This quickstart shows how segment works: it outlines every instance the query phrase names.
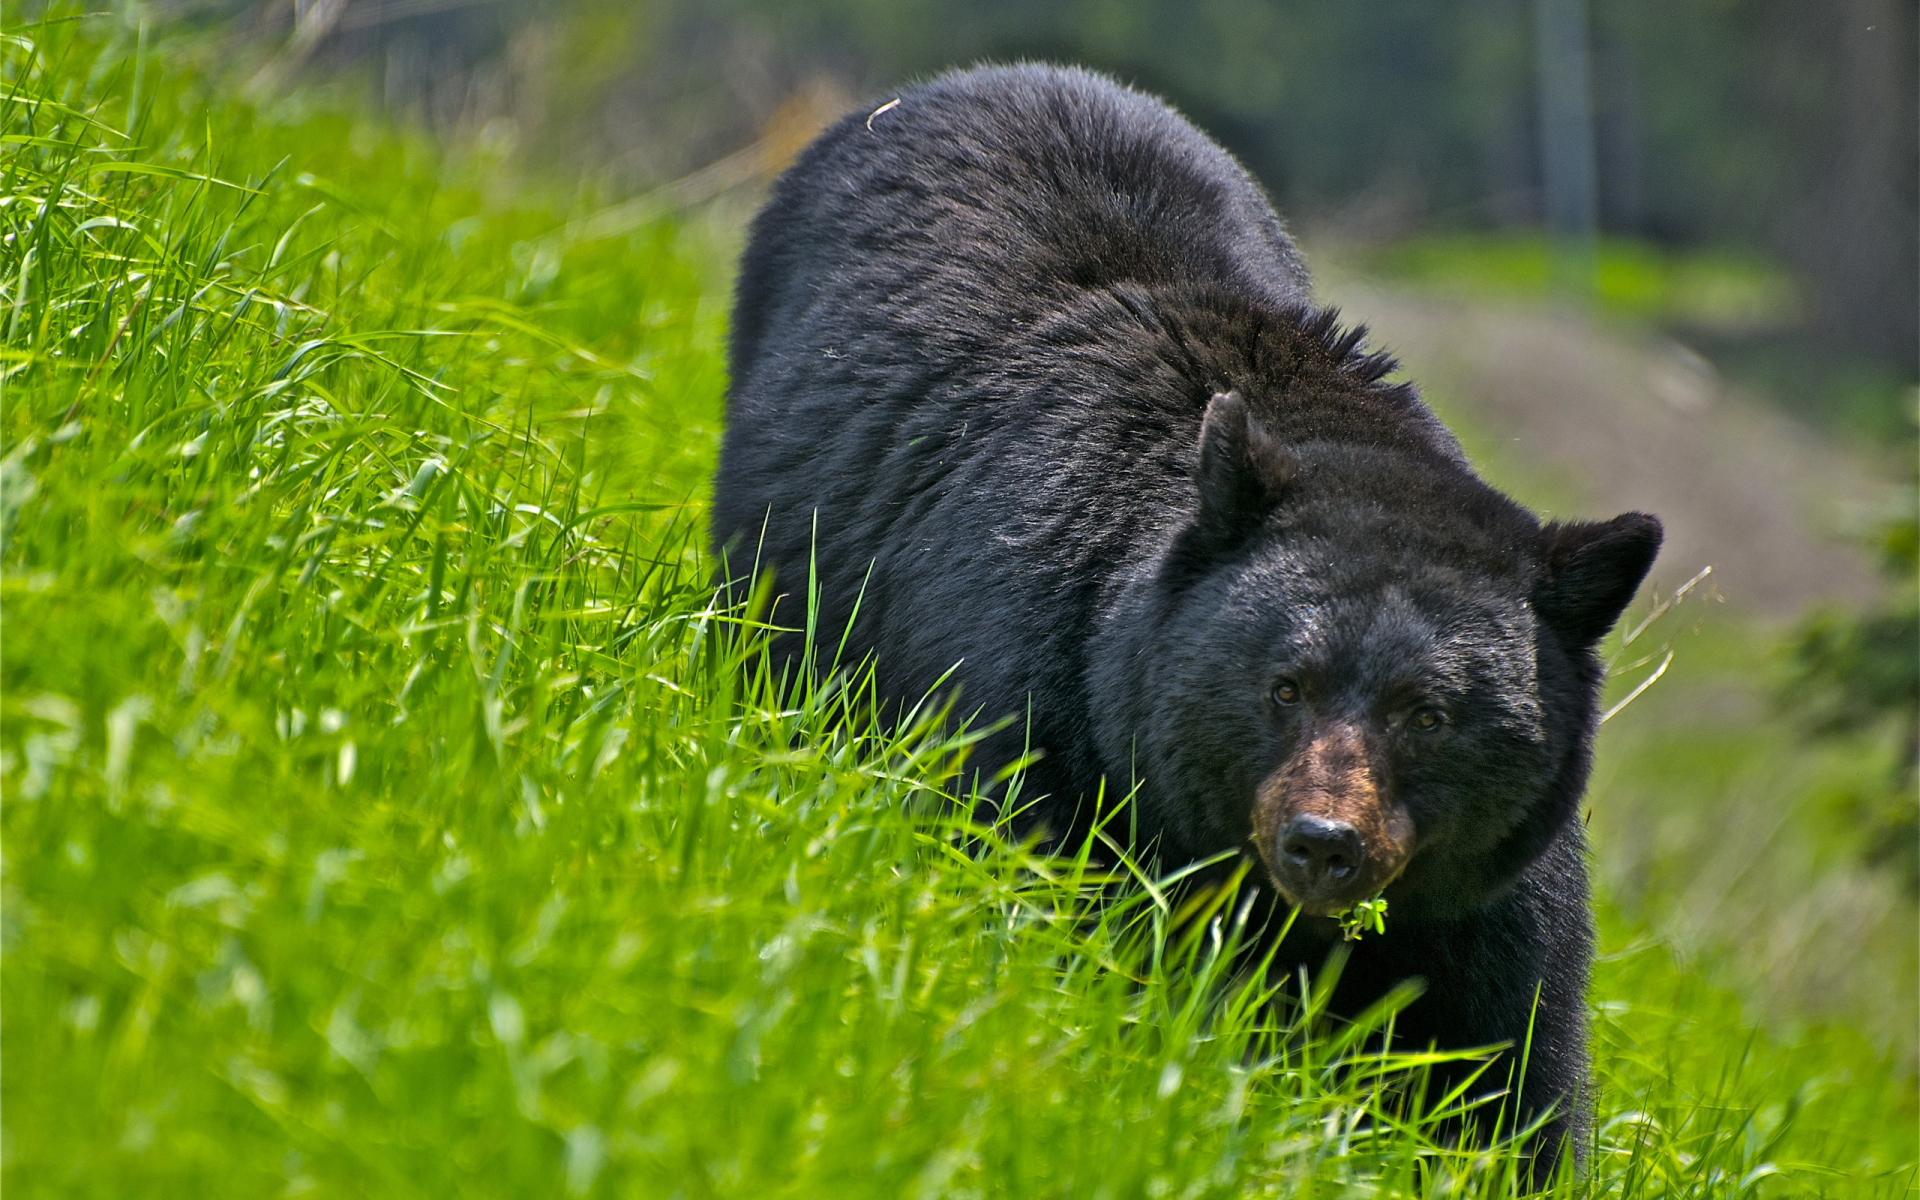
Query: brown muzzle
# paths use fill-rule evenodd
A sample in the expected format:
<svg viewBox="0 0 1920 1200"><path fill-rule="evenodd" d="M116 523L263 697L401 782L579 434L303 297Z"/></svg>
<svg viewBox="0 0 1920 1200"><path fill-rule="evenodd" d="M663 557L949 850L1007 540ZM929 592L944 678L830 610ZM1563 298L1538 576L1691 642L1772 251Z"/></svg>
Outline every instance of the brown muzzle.
<svg viewBox="0 0 1920 1200"><path fill-rule="evenodd" d="M1308 742L1258 786L1253 813L1254 843L1276 886L1293 904L1310 913L1331 916L1380 891L1404 869L1413 851L1414 829L1408 813L1383 795L1368 758L1360 730L1350 724L1318 728Z"/></svg>

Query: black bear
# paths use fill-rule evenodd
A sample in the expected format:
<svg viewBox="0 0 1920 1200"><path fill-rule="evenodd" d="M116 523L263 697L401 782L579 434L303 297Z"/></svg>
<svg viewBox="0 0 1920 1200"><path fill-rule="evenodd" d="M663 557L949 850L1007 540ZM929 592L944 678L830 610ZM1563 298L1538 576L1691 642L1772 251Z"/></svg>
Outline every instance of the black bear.
<svg viewBox="0 0 1920 1200"><path fill-rule="evenodd" d="M1594 649L1635 593L1662 539L1653 516L1546 526L1476 476L1454 439L1381 357L1312 303L1299 255L1261 190L1230 156L1161 102L1086 71L1027 65L950 73L832 126L785 173L752 228L737 286L725 439L714 490L713 541L738 576L756 562L792 598L816 593L820 661L873 655L882 692L901 701L956 687L965 711L1015 719L982 748L988 769L1033 751L1020 796L1034 822L1068 843L1084 835L1095 793L1136 791L1135 833L1168 867L1226 851L1255 853L1272 888L1300 911L1279 962L1319 966L1338 937L1335 914L1385 889L1388 928L1355 943L1334 1000L1351 1013L1410 976L1427 984L1396 1025L1401 1040L1456 1048L1531 1041L1517 1105L1522 1119L1547 1115L1537 1174L1585 1127L1585 1003L1592 939L1578 802L1586 783L1603 671Z"/></svg>

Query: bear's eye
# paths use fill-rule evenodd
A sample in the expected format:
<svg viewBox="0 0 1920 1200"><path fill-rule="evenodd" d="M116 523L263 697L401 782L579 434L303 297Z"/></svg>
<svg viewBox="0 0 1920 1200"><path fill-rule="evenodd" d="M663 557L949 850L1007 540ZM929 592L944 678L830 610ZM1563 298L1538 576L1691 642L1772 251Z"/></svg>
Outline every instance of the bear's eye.
<svg viewBox="0 0 1920 1200"><path fill-rule="evenodd" d="M1283 678L1276 683L1272 690L1272 695L1276 704L1283 705L1291 705L1297 703L1300 698L1300 690L1297 682L1289 678Z"/></svg>
<svg viewBox="0 0 1920 1200"><path fill-rule="evenodd" d="M1445 715L1438 709L1430 706L1415 710L1409 719L1411 726L1420 732L1431 732L1438 729L1445 724Z"/></svg>

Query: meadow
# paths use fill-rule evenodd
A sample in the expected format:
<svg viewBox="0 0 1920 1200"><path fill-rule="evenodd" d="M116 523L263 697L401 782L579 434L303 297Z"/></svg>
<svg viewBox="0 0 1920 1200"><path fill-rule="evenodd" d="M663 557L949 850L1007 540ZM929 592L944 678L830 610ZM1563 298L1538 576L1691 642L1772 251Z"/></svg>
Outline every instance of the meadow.
<svg viewBox="0 0 1920 1200"><path fill-rule="evenodd" d="M1313 986L1233 970L1240 910L1229 892L1176 907L1145 866L1047 855L967 819L961 784L971 730L939 713L885 732L857 675L788 693L763 668L756 614L717 607L703 553L705 488L720 430L728 240L697 220L593 221L604 198L548 180L510 180L484 145L442 149L317 86L243 97L214 38L61 9L0 39L0 631L0 850L1 1182L14 1195L1511 1196L1512 1153L1441 1145L1407 1089L1426 1056L1384 1056L1316 1011ZM1907 1056L1855 1020L1768 1011L1738 932L1675 943L1672 917L1704 902L1654 847L1626 903L1603 897L1594 1031L1599 1090L1590 1172L1554 1194L1599 1197L1907 1197L1916 1183L1915 1086ZM1763 727L1699 756L1648 724L1603 747L1603 784L1616 794L1638 779L1663 805L1776 738ZM1681 660L1643 703L1713 685L1711 654Z"/></svg>

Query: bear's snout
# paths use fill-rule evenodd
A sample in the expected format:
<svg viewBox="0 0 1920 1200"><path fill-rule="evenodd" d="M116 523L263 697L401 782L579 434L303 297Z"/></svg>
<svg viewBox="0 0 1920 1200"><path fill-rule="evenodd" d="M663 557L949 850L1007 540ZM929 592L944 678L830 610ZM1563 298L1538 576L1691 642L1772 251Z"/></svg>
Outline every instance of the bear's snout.
<svg viewBox="0 0 1920 1200"><path fill-rule="evenodd" d="M1254 806L1254 842L1276 887L1297 907L1317 915L1333 915L1380 891L1404 870L1413 850L1413 826L1405 811L1383 794L1367 753L1362 731L1349 724L1318 730L1259 787Z"/></svg>
<svg viewBox="0 0 1920 1200"><path fill-rule="evenodd" d="M1357 830L1350 824L1331 820L1312 814L1302 814L1294 817L1281 832L1279 852L1291 875L1307 880L1310 887L1337 888L1358 871L1364 861L1365 851Z"/></svg>

